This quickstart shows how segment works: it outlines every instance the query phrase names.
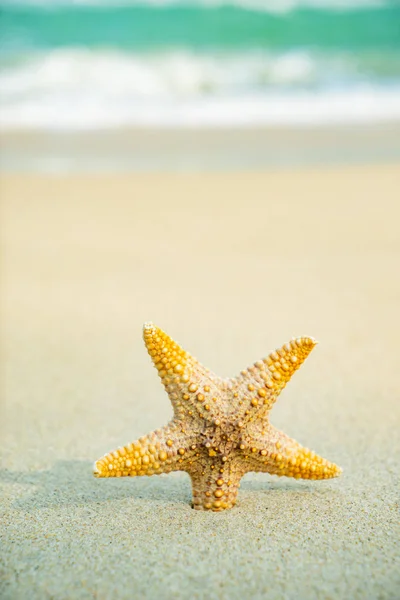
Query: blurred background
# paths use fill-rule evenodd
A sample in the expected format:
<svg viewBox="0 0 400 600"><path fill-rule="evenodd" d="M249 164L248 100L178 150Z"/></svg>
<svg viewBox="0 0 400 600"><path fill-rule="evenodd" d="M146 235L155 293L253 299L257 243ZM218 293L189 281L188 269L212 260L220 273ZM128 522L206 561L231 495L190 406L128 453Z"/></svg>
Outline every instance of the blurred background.
<svg viewBox="0 0 400 600"><path fill-rule="evenodd" d="M9 169L69 170L244 167L362 159L392 158L400 155L399 137L391 125L400 120L400 5L398 0L7 0L1 1L0 91L0 122L2 133L1 167Z"/></svg>

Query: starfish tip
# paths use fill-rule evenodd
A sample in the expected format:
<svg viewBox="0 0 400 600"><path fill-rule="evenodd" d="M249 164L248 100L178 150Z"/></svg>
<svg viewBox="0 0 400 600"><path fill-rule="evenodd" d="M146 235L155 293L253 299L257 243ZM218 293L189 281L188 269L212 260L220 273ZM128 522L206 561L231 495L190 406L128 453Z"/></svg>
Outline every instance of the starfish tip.
<svg viewBox="0 0 400 600"><path fill-rule="evenodd" d="M307 346L313 348L319 343L316 339L311 336L302 336L301 338L297 338L301 341L302 345Z"/></svg>
<svg viewBox="0 0 400 600"><path fill-rule="evenodd" d="M101 469L98 464L99 461L95 461L93 465L93 475L96 477L100 477L102 476L102 472Z"/></svg>

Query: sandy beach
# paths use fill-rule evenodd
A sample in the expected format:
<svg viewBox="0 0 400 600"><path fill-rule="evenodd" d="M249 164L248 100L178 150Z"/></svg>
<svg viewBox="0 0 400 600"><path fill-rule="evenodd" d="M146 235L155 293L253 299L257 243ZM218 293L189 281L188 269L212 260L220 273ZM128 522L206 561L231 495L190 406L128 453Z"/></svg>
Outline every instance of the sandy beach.
<svg viewBox="0 0 400 600"><path fill-rule="evenodd" d="M235 599L396 599L400 590L399 466L400 450L399 355L400 163L262 172L43 176L3 174L0 183L1 211L1 414L0 595L2 599ZM92 462L114 447L125 444L168 422L172 409L142 343L142 323L151 319L215 372L228 377L297 335L311 335L320 342L280 397L271 414L271 423L343 468L343 476L328 482L307 482L250 473L243 479L236 508L215 514L192 511L190 479L185 473L146 478L96 480L92 475Z"/></svg>

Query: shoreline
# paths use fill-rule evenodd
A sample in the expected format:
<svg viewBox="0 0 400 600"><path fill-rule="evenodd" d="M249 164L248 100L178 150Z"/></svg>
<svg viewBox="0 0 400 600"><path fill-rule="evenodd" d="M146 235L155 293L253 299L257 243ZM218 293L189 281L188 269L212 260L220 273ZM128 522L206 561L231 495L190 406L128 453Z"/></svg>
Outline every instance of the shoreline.
<svg viewBox="0 0 400 600"><path fill-rule="evenodd" d="M363 125L238 128L234 129L222 128L137 128L85 131L41 131L27 130L3 131L0 135L0 172L16 172L21 171L51 173L83 172L180 171L256 170L274 168L308 167L330 165L394 162L400 158L400 122Z"/></svg>

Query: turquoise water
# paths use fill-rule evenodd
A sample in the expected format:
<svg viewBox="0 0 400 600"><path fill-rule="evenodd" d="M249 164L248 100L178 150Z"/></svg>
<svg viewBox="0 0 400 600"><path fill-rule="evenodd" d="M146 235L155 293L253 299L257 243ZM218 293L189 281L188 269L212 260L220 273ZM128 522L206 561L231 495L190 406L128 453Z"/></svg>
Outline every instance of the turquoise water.
<svg viewBox="0 0 400 600"><path fill-rule="evenodd" d="M66 1L16 2L0 2L1 41L0 46L0 119L2 127L74 128L78 129L130 125L233 125L265 123L343 122L365 120L400 119L400 3L396 1L340 0L315 1L297 0L247 1L227 3L209 0L180 2L70 2Z"/></svg>
<svg viewBox="0 0 400 600"><path fill-rule="evenodd" d="M247 9L245 5L181 5L142 5L114 6L109 5L59 4L54 2L38 5L5 4L1 10L3 48L47 49L80 46L94 49L107 47L128 50L144 51L185 47L196 49L232 49L264 48L270 50L282 50L298 46L322 50L381 51L400 51L400 3L388 2L378 6L363 6L351 8L351 1L347 10L338 10L328 3L326 8L313 8L302 5L281 13Z"/></svg>

